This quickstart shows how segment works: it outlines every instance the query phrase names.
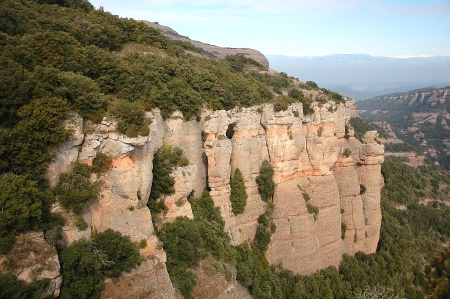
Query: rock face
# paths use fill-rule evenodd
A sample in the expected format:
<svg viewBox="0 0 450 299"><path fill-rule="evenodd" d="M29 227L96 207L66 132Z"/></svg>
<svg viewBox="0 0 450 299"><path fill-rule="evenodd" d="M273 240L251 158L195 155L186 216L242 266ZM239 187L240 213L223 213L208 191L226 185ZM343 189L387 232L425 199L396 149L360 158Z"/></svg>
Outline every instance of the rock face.
<svg viewBox="0 0 450 299"><path fill-rule="evenodd" d="M272 104L246 108L237 108L230 111L204 111L200 121L185 122L179 112L163 121L158 110L146 113L151 120L149 137L129 138L115 132L115 121L105 119L100 125L92 126L87 134L79 130L74 138L56 152L55 161L48 174L55 184L62 169L68 169L71 162L77 160L89 164L100 151L114 158L112 168L97 179L103 181L100 199L83 216L89 227L98 232L111 228L131 237L133 241L146 241L147 247L140 252L150 262L132 273L136 277L147 276L169 281L165 266L166 256L154 232L151 215L146 206L152 183L152 161L154 153L164 143L182 148L190 162L189 166L176 168L173 173L176 192L165 200L168 212L162 221L172 221L178 216L194 217L187 199L192 190L198 197L206 186L225 220L225 228L235 245L254 240L258 216L265 212L267 204L261 200L256 183L262 161L269 160L275 172L274 179L277 185L273 199L273 219L277 227L265 256L273 264L282 263L285 268L301 274L309 274L331 265L338 266L344 253L353 254L358 251L370 253L375 251L378 241L381 221L380 194L382 184L381 169L384 147L378 143L377 132L367 132L364 145L346 131L345 126L355 113L353 101L338 105L333 102L313 103L314 114L303 115L302 103L291 104L286 111L275 112ZM245 211L237 216L233 214L230 201L230 178L237 168L241 169L248 196ZM80 233L70 221L64 229L66 244L79 238L90 236L90 230ZM174 296L173 288L163 291L165 298ZM81 129L80 120L73 117L71 125ZM307 211L313 206L320 210L316 216ZM109 290L114 290L114 284L109 284Z"/></svg>
<svg viewBox="0 0 450 299"><path fill-rule="evenodd" d="M60 288L62 281L60 274L60 266L57 252L55 248L46 242L42 232L31 232L17 236L13 249L6 255L0 255L0 274L9 273L16 275L19 279L29 283L35 280L49 279L49 284L43 296L59 297Z"/></svg>

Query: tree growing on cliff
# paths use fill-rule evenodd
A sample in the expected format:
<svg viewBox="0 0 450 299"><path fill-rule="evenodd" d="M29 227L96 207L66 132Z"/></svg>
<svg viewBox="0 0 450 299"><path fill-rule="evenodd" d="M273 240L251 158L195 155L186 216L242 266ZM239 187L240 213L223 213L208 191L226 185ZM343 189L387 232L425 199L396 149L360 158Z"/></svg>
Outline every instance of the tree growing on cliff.
<svg viewBox="0 0 450 299"><path fill-rule="evenodd" d="M265 160L261 163L260 174L256 179L256 183L258 184L258 190L263 201L268 202L272 197L274 193L276 184L273 180L274 171L269 161Z"/></svg>
<svg viewBox="0 0 450 299"><path fill-rule="evenodd" d="M230 195L230 199L232 208L232 212L236 215L244 212L246 203L248 196L246 192L245 186L242 173L239 168L236 168L234 175L231 179L230 184L231 191Z"/></svg>
<svg viewBox="0 0 450 299"><path fill-rule="evenodd" d="M170 175L176 166L187 166L189 162L186 157L185 157L181 148L171 146L171 145L164 144L155 152L153 159L153 180L148 203L148 206L153 213L158 213L166 209L162 196L170 195L175 192L174 186L175 180Z"/></svg>
<svg viewBox="0 0 450 299"><path fill-rule="evenodd" d="M45 194L39 189L36 181L29 180L26 176L22 176L8 173L0 181L0 253L5 253L9 251L16 234L28 230L38 228L41 223L45 198Z"/></svg>
<svg viewBox="0 0 450 299"><path fill-rule="evenodd" d="M91 167L85 164L79 162L75 162L71 171L61 174L59 181L55 189L56 195L59 196L59 200L61 204L65 209L73 212L78 215L80 215L85 207L96 200L98 196L99 188L98 184L90 182L89 178L91 173Z"/></svg>

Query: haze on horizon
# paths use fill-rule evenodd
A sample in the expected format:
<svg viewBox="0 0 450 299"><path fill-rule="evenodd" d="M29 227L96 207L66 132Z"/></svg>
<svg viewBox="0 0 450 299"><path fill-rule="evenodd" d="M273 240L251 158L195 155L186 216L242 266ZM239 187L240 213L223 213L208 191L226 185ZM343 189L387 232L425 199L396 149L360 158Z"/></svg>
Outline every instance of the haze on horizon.
<svg viewBox="0 0 450 299"><path fill-rule="evenodd" d="M374 56L404 57L417 56L450 56L450 0L348 0L344 1L330 0L307 1L303 0L249 0L244 2L236 0L198 0L186 2L178 0L89 0L93 5L118 16L155 22L167 26L192 39L223 47L252 48L260 51L266 55L300 56L338 54L368 54Z"/></svg>

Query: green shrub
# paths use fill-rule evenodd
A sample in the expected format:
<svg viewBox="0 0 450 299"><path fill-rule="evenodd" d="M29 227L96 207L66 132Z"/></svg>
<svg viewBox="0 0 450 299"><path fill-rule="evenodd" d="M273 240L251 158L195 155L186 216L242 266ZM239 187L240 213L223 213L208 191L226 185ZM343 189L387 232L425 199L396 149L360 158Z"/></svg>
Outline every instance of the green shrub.
<svg viewBox="0 0 450 299"><path fill-rule="evenodd" d="M366 192L366 188L365 185L361 184L360 185L360 195L364 194Z"/></svg>
<svg viewBox="0 0 450 299"><path fill-rule="evenodd" d="M79 298L98 298L101 290L102 271L105 265L109 264L106 255L95 247L90 241L83 239L76 241L66 248L60 253L60 257L62 280L63 281L62 285L60 298L64 299Z"/></svg>
<svg viewBox="0 0 450 299"><path fill-rule="evenodd" d="M308 213L313 214L314 220L317 220L319 212L319 207L314 205L309 202L306 203Z"/></svg>
<svg viewBox="0 0 450 299"><path fill-rule="evenodd" d="M97 234L92 238L92 242L96 248L106 254L107 258L109 262L103 270L108 276L117 277L124 271L129 271L137 265L140 261L140 255L137 246L131 241L129 236L123 236L121 233L108 228L106 231Z"/></svg>
<svg viewBox="0 0 450 299"><path fill-rule="evenodd" d="M349 126L347 125L345 125L345 131L344 138L349 139L350 135L349 134Z"/></svg>
<svg viewBox="0 0 450 299"><path fill-rule="evenodd" d="M168 223L164 224L159 233L159 237L163 244L168 257L168 262L167 264L168 272L175 285L180 291L184 298L192 298L191 294L190 294L197 281L194 273L189 270L190 267L197 266L199 261L206 256L203 247L202 237L195 222L185 217L177 217L173 223Z"/></svg>
<svg viewBox="0 0 450 299"><path fill-rule="evenodd" d="M215 258L227 260L231 258L232 252L229 235L224 231L225 223L221 217L220 208L215 206L213 200L208 191L204 190L200 198L193 199L193 193L188 199L191 204L193 214L195 218L194 219L202 238L202 242L205 250L212 253Z"/></svg>
<svg viewBox="0 0 450 299"><path fill-rule="evenodd" d="M345 239L347 227L347 224L345 222L341 222L341 239Z"/></svg>
<svg viewBox="0 0 450 299"><path fill-rule="evenodd" d="M310 193L308 193L305 191L303 191L302 194L305 201L305 202L309 202L311 198L309 194Z"/></svg>
<svg viewBox="0 0 450 299"><path fill-rule="evenodd" d="M346 148L343 153L343 155L345 158L349 157L352 153L352 151L348 148Z"/></svg>
<svg viewBox="0 0 450 299"><path fill-rule="evenodd" d="M264 160L261 165L260 172L259 176L256 177L256 182L258 186L258 190L263 201L267 202L271 199L275 191L275 187L276 185L274 181L273 180L274 171L269 161L265 160Z"/></svg>
<svg viewBox="0 0 450 299"><path fill-rule="evenodd" d="M318 137L321 137L324 130L324 128L322 127L320 127L317 132Z"/></svg>
<svg viewBox="0 0 450 299"><path fill-rule="evenodd" d="M145 110L143 105L137 102L128 102L124 100L118 100L113 104L109 110L114 115L118 118L117 129L120 133L125 134L129 137L133 138L139 135L143 136L147 136L149 132L148 126L151 121L145 117Z"/></svg>
<svg viewBox="0 0 450 299"><path fill-rule="evenodd" d="M91 171L91 168L87 165L79 162L75 162L72 167L71 171L61 174L59 181L55 188L55 194L59 197L59 201L66 210L74 212L76 214L80 215L85 207L98 199L99 185L95 183L91 183L89 179Z"/></svg>
<svg viewBox="0 0 450 299"><path fill-rule="evenodd" d="M76 226L78 230L83 231L87 229L88 228L88 224L87 223L81 215L76 216L75 225Z"/></svg>
<svg viewBox="0 0 450 299"><path fill-rule="evenodd" d="M289 97L283 96L284 97L280 97L275 101L274 106L274 111L276 112L285 111L288 109L289 105L295 102L294 99L293 99Z"/></svg>
<svg viewBox="0 0 450 299"><path fill-rule="evenodd" d="M236 215L244 212L247 198L248 198L246 191L242 173L238 167L236 169L233 176L230 181L230 189L231 187L230 195L230 199L232 208L232 212Z"/></svg>
<svg viewBox="0 0 450 299"><path fill-rule="evenodd" d="M109 170L111 166L112 162L112 158L109 156L103 153L99 152L93 160L92 165L92 171L98 174L103 173Z"/></svg>
<svg viewBox="0 0 450 299"><path fill-rule="evenodd" d="M155 152L153 159L153 180L149 200L147 205L153 213L158 213L166 209L162 196L166 195L170 195L174 193L174 178L170 176L174 168L178 166L189 164L189 162L183 154L182 149L165 144L164 144Z"/></svg>
<svg viewBox="0 0 450 299"><path fill-rule="evenodd" d="M8 252L17 233L33 229L37 229L40 225L43 218L43 212L46 201L46 195L39 187L37 182L30 180L26 177L9 173L0 179L0 253L4 253Z"/></svg>
<svg viewBox="0 0 450 299"><path fill-rule="evenodd" d="M50 282L50 279L46 279L34 281L29 284L25 283L23 280L19 280L16 276L10 273L0 274L0 298L9 299L18 299L39 298L43 298L43 294Z"/></svg>

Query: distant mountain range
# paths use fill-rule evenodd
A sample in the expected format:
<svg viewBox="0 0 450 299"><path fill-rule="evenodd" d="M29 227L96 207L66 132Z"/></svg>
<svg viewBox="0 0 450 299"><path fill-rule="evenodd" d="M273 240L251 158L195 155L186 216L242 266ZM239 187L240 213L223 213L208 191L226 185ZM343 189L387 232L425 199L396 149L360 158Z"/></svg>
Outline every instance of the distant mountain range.
<svg viewBox="0 0 450 299"><path fill-rule="evenodd" d="M302 56L298 57L275 55L268 55L270 68L281 71L298 78L302 81L314 81L321 87L327 88L357 100L369 98L389 93L399 92L431 86L442 87L450 85L450 56L416 57L405 58L379 57L362 54L338 54L323 56Z"/></svg>
<svg viewBox="0 0 450 299"><path fill-rule="evenodd" d="M358 111L358 115L365 119L379 124L381 123L388 124L392 128L397 137L421 149L433 160L438 163L443 169L450 169L450 86L442 88L436 88L432 87L413 90L408 92L389 94L365 100L357 101L356 106Z"/></svg>

